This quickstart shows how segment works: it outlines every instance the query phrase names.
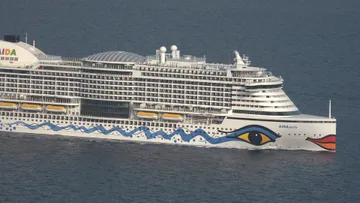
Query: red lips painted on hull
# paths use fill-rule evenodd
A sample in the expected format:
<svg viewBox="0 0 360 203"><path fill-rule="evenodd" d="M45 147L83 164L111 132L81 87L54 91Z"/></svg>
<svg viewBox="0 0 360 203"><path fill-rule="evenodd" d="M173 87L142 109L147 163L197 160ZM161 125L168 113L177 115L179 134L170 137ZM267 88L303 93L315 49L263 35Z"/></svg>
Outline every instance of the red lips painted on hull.
<svg viewBox="0 0 360 203"><path fill-rule="evenodd" d="M324 137L316 139L307 137L306 140L311 142L315 144L316 144L324 149L334 151L336 150L336 135L328 135Z"/></svg>

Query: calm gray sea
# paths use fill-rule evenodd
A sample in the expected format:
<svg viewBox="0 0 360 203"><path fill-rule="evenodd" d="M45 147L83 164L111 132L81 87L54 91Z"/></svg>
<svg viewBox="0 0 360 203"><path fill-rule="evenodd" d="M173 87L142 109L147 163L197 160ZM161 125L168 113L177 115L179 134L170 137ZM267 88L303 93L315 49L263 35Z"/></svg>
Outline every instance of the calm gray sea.
<svg viewBox="0 0 360 203"><path fill-rule="evenodd" d="M333 114L338 119L337 142L337 153L327 153L296 151L254 151L227 149L216 149L89 140L33 135L0 134L0 202L196 202L360 202L360 135L358 131L360 112L360 11L360 0L271 0L125 0L61 0L57 1L35 0L0 0L0 35L29 33L29 40L35 39L37 46L49 54L68 56L85 56L99 52L113 50L124 50L145 55L155 53L155 49L163 45L177 44L182 52L200 56L206 55L209 62L234 62L232 53L235 48L250 56L253 64L266 67L276 75L281 75L285 80L285 90L303 113L327 115L327 105L330 98L333 102Z"/></svg>

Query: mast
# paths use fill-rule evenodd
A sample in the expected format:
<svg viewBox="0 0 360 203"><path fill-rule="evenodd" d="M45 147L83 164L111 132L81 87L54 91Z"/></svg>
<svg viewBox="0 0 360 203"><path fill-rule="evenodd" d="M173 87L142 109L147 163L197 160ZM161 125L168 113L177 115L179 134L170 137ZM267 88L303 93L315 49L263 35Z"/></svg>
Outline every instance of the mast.
<svg viewBox="0 0 360 203"><path fill-rule="evenodd" d="M331 109L332 111L331 106L331 100L329 100L329 118L331 118Z"/></svg>

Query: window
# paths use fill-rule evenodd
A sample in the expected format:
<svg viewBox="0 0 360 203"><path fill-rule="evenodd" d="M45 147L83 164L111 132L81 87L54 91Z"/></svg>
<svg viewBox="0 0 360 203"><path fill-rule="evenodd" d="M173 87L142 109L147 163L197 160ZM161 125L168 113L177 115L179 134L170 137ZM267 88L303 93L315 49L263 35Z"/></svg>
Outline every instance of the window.
<svg viewBox="0 0 360 203"><path fill-rule="evenodd" d="M233 113L237 113L250 114L267 115L278 115L282 116L291 115L297 115L301 113L299 111L285 112L264 112L256 111L240 110L233 110Z"/></svg>

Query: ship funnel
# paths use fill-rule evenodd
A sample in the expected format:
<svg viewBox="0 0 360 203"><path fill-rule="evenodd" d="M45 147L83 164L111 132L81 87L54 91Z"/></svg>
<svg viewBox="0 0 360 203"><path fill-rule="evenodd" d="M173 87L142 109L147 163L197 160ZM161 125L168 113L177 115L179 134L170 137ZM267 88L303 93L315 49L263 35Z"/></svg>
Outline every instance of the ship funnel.
<svg viewBox="0 0 360 203"><path fill-rule="evenodd" d="M234 60L236 61L236 65L245 65L245 64L238 52L238 51L235 50L234 52L235 58Z"/></svg>

